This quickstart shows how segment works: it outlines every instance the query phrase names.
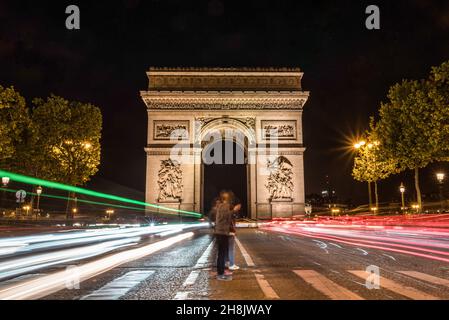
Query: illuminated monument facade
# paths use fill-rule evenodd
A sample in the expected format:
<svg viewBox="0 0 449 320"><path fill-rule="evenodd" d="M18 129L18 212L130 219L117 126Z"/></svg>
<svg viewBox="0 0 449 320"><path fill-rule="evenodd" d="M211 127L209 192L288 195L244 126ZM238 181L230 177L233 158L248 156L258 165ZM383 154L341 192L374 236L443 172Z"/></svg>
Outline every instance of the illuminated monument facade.
<svg viewBox="0 0 449 320"><path fill-rule="evenodd" d="M232 141L243 153L242 159L246 173L242 176L232 176L230 167L230 179L240 179L246 190L247 207L245 211L250 218L268 219L274 217L287 217L304 214L304 175L303 162L304 150L302 131L302 111L310 93L302 90L301 82L303 74L299 69L223 68L151 68L147 73L149 81L148 90L141 92L141 96L147 107L148 121L146 184L146 202L158 204L167 207L204 213L207 206L205 197L208 183L204 167L208 147L219 140Z"/></svg>

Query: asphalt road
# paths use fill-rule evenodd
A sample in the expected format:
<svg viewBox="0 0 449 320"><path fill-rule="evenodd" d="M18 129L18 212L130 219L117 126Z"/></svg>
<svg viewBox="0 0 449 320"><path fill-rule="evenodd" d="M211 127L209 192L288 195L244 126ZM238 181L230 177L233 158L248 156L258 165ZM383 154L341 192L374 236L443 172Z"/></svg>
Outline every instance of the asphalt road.
<svg viewBox="0 0 449 320"><path fill-rule="evenodd" d="M150 238L94 256L38 269L24 274L4 279L0 284L0 298L7 298L12 289L21 291L29 284L34 289L44 279L48 283L52 278L44 278L56 274L75 270L73 266L101 266L105 268L80 283L65 283L62 288L46 291L46 295L31 297L42 299L244 299L288 299L311 300L334 299L339 300L384 299L391 300L414 299L449 299L449 263L438 259L445 256L448 238L443 234L422 236L412 232L392 233L388 230L385 235L378 231L344 230L346 235L331 233L326 229L312 235L288 233L281 228L266 227L258 229L239 229L236 259L241 269L233 273L233 282L220 282L215 279L214 269L215 251L212 235L208 229L197 230L174 243L155 249L154 245L178 236L175 234L160 238ZM383 239L390 237L402 245L413 246L417 241L430 250L426 253L438 258L436 259L414 255L413 252L424 252L418 248L413 251L407 249L402 253L389 250L396 250L393 244L382 249L371 248L376 239L365 240L372 235ZM379 268L380 276L379 289L366 287L368 275L366 268ZM117 256L119 263L108 267L106 258L119 254L134 252L139 248L150 250L129 259ZM367 282L371 287L377 285L375 276ZM10 260L9 256L0 260L0 264ZM431 252L434 247L439 247L438 252ZM83 267L81 274L89 269Z"/></svg>

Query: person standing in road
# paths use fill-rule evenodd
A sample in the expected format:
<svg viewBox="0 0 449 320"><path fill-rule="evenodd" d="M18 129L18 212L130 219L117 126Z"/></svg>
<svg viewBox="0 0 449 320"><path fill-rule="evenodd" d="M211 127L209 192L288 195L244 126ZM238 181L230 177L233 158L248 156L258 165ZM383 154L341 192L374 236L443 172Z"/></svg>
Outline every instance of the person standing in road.
<svg viewBox="0 0 449 320"><path fill-rule="evenodd" d="M231 194L223 190L220 194L220 202L216 209L215 230L215 235L218 248L217 253L217 280L224 281L228 281L232 280L232 274L225 274L225 262L228 255L229 242L229 238L232 228L233 216L235 212L234 209L240 210L239 206L232 208L231 203Z"/></svg>
<svg viewBox="0 0 449 320"><path fill-rule="evenodd" d="M232 221L231 230L229 238L228 251L228 256L226 261L226 265L230 271L235 271L240 269L240 267L239 266L235 264L235 249L236 227L236 218L238 217L241 206L240 202L236 196L231 192L229 192L231 197L231 206L233 210L233 214Z"/></svg>

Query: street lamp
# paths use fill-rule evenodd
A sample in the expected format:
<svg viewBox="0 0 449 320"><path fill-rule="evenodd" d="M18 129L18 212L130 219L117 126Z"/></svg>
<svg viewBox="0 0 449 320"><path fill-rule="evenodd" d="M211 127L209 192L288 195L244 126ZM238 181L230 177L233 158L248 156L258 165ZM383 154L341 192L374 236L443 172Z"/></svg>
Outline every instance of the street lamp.
<svg viewBox="0 0 449 320"><path fill-rule="evenodd" d="M25 205L24 207L23 205L23 209L26 211L26 215L28 218L29 211L31 207L29 205Z"/></svg>
<svg viewBox="0 0 449 320"><path fill-rule="evenodd" d="M40 197L42 193L43 190L41 186L38 186L36 190L37 197L37 201L36 216L36 221L38 216L38 215L40 212L39 205L40 207Z"/></svg>
<svg viewBox="0 0 449 320"><path fill-rule="evenodd" d="M1 179L3 187L7 187L8 183L9 185L10 179L11 178L4 176L6 177L2 177Z"/></svg>
<svg viewBox="0 0 449 320"><path fill-rule="evenodd" d="M111 218L111 215L114 214L114 210L110 209L108 209L107 211L106 209L106 213L108 216L108 220L112 219Z"/></svg>
<svg viewBox="0 0 449 320"><path fill-rule="evenodd" d="M435 174L439 185L439 193L441 209L444 210L443 197L444 199L443 192L443 185L445 177L445 173L439 172Z"/></svg>
<svg viewBox="0 0 449 320"><path fill-rule="evenodd" d="M1 178L3 188L6 188L8 185L10 181L10 178L6 176ZM5 204L6 206L6 190L3 190L2 195L2 204Z"/></svg>
<svg viewBox="0 0 449 320"><path fill-rule="evenodd" d="M404 194L406 190L406 189L403 183L401 181L401 184L399 188L399 189L401 193L401 197L402 205L401 210L404 211L405 209L405 205Z"/></svg>

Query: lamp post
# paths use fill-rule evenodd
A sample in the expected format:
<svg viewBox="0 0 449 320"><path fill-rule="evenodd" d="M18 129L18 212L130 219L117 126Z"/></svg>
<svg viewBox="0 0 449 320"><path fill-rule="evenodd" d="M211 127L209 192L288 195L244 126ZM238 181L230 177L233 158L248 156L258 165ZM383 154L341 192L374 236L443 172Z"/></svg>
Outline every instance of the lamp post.
<svg viewBox="0 0 449 320"><path fill-rule="evenodd" d="M439 188L439 193L441 209L444 210L443 197L444 199L443 190L443 185L445 177L445 174L441 172L437 173L436 172L436 177L438 182Z"/></svg>
<svg viewBox="0 0 449 320"><path fill-rule="evenodd" d="M5 176L1 178L3 188L6 188L8 185L10 181L10 178ZM6 190L3 190L2 195L2 205L6 205Z"/></svg>
<svg viewBox="0 0 449 320"><path fill-rule="evenodd" d="M110 209L108 209L107 211L106 209L106 214L108 215L108 219L110 222L111 218L111 215L114 214L114 210Z"/></svg>
<svg viewBox="0 0 449 320"><path fill-rule="evenodd" d="M29 211L31 207L30 205L26 205L22 207L25 211L26 213L27 219L28 217Z"/></svg>
<svg viewBox="0 0 449 320"><path fill-rule="evenodd" d="M38 186L36 190L37 198L36 216L36 221L38 217L38 216L40 212L40 197L42 193L43 190L41 186Z"/></svg>
<svg viewBox="0 0 449 320"><path fill-rule="evenodd" d="M405 209L405 205L404 194L406 190L406 189L403 183L401 181L401 184L399 188L399 189L401 193L401 205L402 203L401 209L404 213Z"/></svg>

